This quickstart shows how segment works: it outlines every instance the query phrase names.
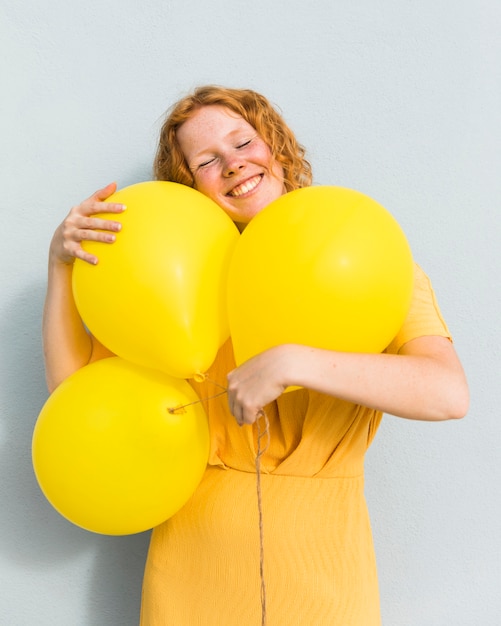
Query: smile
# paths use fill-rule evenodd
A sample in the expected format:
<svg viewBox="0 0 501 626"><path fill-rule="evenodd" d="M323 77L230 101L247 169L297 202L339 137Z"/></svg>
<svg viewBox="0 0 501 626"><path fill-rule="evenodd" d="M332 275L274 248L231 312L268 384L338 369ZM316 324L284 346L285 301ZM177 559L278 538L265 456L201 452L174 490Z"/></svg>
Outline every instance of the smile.
<svg viewBox="0 0 501 626"><path fill-rule="evenodd" d="M258 175L249 179L232 189L227 195L233 197L240 197L248 193L257 187L261 180L263 175Z"/></svg>

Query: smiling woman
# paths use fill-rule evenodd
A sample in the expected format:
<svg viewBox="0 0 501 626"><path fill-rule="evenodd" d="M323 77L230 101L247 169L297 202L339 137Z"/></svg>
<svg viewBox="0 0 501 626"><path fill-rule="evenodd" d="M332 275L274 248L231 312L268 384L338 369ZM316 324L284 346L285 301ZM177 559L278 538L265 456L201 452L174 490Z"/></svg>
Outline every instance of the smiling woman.
<svg viewBox="0 0 501 626"><path fill-rule="evenodd" d="M194 179L184 155L180 148L177 133L183 124L192 118L193 114L201 108L214 105L225 109L248 123L252 128L252 138L257 134L269 147L273 159L281 165L284 171L284 184L287 191L311 185L312 181L311 166L305 158L305 149L298 143L294 134L287 125L282 117L264 96L251 90L226 88L217 86L203 86L178 102L171 108L160 133L159 143L154 166L156 178L163 180L170 180L190 186L194 186Z"/></svg>
<svg viewBox="0 0 501 626"><path fill-rule="evenodd" d="M210 105L199 109L178 129L177 136L180 148L193 175L195 188L215 201L241 228L246 224L263 208L285 192L283 167L272 157L270 148L247 121L225 107L217 105Z"/></svg>
<svg viewBox="0 0 501 626"><path fill-rule="evenodd" d="M311 168L305 157L305 151L283 119L265 97L251 90L235 90L222 87L207 86L199 88L191 95L183 99L172 108L162 128L155 163L155 174L158 179L170 180L192 186L205 193L223 207L241 229L258 211L284 192L310 185L312 181Z"/></svg>
<svg viewBox="0 0 501 626"><path fill-rule="evenodd" d="M463 417L468 407L468 387L429 280L416 265L410 310L398 333L381 354L349 353L297 344L277 345L260 353L236 367L231 339L222 346L204 381L189 381L201 398L213 398L206 406L210 429L211 447L208 466L201 484L184 508L153 531L144 579L141 626L258 624L266 616L271 626L340 624L352 626L380 626L379 603L374 551L364 493L364 455L374 437L384 412L405 418L435 421ZM200 88L173 106L162 128L155 163L155 178L190 185L214 200L242 229L267 205L289 191L311 185L311 171L303 150L279 114L264 97L252 91L209 86ZM104 202L117 188L112 183L73 208L56 231L50 246L49 279L43 325L47 381L51 389L81 366L112 354L87 332L77 312L71 289L72 265L75 257L94 264L98 258L83 251L82 240L110 244L120 235L120 220L99 218L98 213L122 213L123 205ZM259 528L255 498L256 456L259 448L260 418L264 412L269 420L271 443L261 458L265 545L266 612L261 610ZM221 397L221 388L227 388L228 398Z"/></svg>

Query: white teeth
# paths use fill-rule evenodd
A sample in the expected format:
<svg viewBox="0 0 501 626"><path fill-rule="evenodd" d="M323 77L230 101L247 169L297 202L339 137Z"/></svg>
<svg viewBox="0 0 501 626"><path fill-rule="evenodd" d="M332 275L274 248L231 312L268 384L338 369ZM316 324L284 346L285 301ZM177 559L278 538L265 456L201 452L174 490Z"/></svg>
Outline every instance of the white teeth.
<svg viewBox="0 0 501 626"><path fill-rule="evenodd" d="M260 182L261 176L257 176L242 184L233 189L229 194L233 197L237 197L241 196L255 188L258 184Z"/></svg>

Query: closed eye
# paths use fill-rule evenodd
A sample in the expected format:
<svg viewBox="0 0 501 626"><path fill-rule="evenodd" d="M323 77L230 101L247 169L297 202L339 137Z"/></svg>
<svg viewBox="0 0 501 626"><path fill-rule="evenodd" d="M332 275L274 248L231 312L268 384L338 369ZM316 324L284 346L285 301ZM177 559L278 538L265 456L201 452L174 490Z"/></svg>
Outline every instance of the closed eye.
<svg viewBox="0 0 501 626"><path fill-rule="evenodd" d="M203 168L215 163L216 159L216 157L212 157L212 158L207 160L203 162L198 165L198 168Z"/></svg>
<svg viewBox="0 0 501 626"><path fill-rule="evenodd" d="M251 143L253 139L252 138L236 146L237 148L238 149L243 148L247 146Z"/></svg>
<svg viewBox="0 0 501 626"><path fill-rule="evenodd" d="M209 158L196 166L195 170L206 168L214 164L218 161L219 156L214 156ZM241 149L249 146L255 137L251 137L251 138L241 143L238 143L235 147L236 150Z"/></svg>

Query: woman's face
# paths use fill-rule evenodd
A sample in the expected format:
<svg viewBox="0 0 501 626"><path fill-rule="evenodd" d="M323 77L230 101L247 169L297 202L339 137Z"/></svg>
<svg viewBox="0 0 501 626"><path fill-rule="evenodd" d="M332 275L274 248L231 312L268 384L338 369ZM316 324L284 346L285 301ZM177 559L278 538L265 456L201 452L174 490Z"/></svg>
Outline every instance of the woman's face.
<svg viewBox="0 0 501 626"><path fill-rule="evenodd" d="M177 137L180 147L193 174L196 189L216 202L236 224L245 225L262 209L285 192L282 167L272 158L270 149L249 123L228 108L218 105L209 105L199 109L177 130Z"/></svg>

